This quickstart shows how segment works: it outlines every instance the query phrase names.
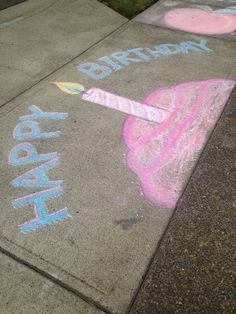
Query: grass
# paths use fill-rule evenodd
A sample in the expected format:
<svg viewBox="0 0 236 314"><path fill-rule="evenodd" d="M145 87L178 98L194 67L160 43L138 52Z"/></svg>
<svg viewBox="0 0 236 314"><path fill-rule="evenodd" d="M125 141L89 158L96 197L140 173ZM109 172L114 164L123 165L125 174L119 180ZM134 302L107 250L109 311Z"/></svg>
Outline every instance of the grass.
<svg viewBox="0 0 236 314"><path fill-rule="evenodd" d="M159 0L98 0L101 2L105 4L122 15L130 19L151 5L157 2Z"/></svg>

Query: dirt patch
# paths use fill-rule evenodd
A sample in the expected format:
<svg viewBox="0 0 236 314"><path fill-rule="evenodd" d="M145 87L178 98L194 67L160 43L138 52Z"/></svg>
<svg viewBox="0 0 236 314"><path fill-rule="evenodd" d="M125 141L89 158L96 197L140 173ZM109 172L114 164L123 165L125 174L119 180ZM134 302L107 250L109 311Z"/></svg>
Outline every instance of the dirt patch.
<svg viewBox="0 0 236 314"><path fill-rule="evenodd" d="M101 2L105 4L122 15L130 19L132 18L144 10L148 7L157 2L159 0L98 0Z"/></svg>

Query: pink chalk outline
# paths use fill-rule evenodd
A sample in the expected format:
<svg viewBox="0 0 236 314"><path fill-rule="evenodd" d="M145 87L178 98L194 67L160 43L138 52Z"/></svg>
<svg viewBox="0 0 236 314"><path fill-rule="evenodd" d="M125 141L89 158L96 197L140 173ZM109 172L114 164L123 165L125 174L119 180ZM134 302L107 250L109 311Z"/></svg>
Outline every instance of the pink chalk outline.
<svg viewBox="0 0 236 314"><path fill-rule="evenodd" d="M165 13L164 18L165 24L170 27L189 32L203 34L222 34L234 32L236 29L236 16L231 14L217 13L213 11L206 11L201 9L193 8L177 8L168 11Z"/></svg>
<svg viewBox="0 0 236 314"><path fill-rule="evenodd" d="M158 123L162 123L169 115L168 111L161 108L154 107L143 104L108 92L97 88L91 88L83 94L82 99L97 104L110 108L114 109L118 111L126 113L146 120Z"/></svg>
<svg viewBox="0 0 236 314"><path fill-rule="evenodd" d="M235 84L235 81L218 78L205 81L200 81L184 83L171 88L164 88L157 90L148 96L143 104L110 93L97 88L92 88L82 94L82 99L88 101L110 108L125 112L130 115L124 125L123 132L124 140L129 149L127 157L127 165L139 176L143 191L147 198L159 207L168 208L174 208L182 192L187 180L190 175L196 160L199 156L202 149L206 141L208 133L212 130L222 111ZM56 83L65 93L69 87L69 94L74 83L66 82ZM153 110L152 120L150 118L150 110ZM156 122L162 123L159 126ZM161 104L161 108L157 107Z"/></svg>
<svg viewBox="0 0 236 314"><path fill-rule="evenodd" d="M159 126L136 118L131 116L125 121L123 132L124 140L129 149L127 157L127 165L139 176L143 191L147 198L155 204L164 208L173 208L181 194L187 178L190 174L192 169L191 164L204 146L207 138L207 134L213 127L217 121L232 90L235 84L234 81L222 79L214 79L201 82L192 82L181 84L169 89L165 88L160 89L148 96L144 102L148 105L153 105L157 102L162 101L163 96L167 95L172 96L172 108L170 116ZM191 103L184 102L185 94L192 90L193 92L192 98L196 93L197 99ZM220 102L216 99L220 96Z"/></svg>

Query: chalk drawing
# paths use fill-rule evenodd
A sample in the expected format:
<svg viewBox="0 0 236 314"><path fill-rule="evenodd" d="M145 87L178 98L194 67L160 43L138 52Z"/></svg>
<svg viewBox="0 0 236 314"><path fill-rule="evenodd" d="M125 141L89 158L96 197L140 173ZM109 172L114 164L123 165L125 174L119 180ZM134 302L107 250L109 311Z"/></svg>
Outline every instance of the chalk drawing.
<svg viewBox="0 0 236 314"><path fill-rule="evenodd" d="M201 9L189 8L178 8L176 9L172 9L165 13L164 17L164 21L167 26L181 30L194 33L205 34L224 34L234 32L236 29L236 16L229 14L219 13L212 11L205 11Z"/></svg>
<svg viewBox="0 0 236 314"><path fill-rule="evenodd" d="M123 131L124 140L129 149L127 157L127 164L139 177L142 187L144 193L148 199L157 205L164 208L174 208L180 196L197 159L203 147L209 132L215 125L235 84L234 81L222 79L214 79L200 82L192 82L181 84L171 88L163 88L156 91L147 97L144 103L151 106L155 106L160 103L171 112L170 116L160 126L131 116L126 120Z"/></svg>
<svg viewBox="0 0 236 314"><path fill-rule="evenodd" d="M48 214L47 210L46 201L57 198L63 194L63 191L61 187L57 187L52 189L39 192L17 199L12 202L12 206L15 208L24 207L33 204L36 218L25 223L19 226L22 233L26 233L28 232L44 226L48 224L56 222L59 220L69 217L70 215L68 208L64 208L52 213L53 214Z"/></svg>
<svg viewBox="0 0 236 314"><path fill-rule="evenodd" d="M85 92L84 89L77 89L77 92L75 92L77 83L64 82L54 82L62 91L71 94L79 94L83 90L82 99L87 101L126 113L150 121L160 123L164 121L168 117L169 113L168 111L160 108L156 108L148 106L126 98L108 92L94 87L90 89ZM70 91L73 90L73 93Z"/></svg>
<svg viewBox="0 0 236 314"><path fill-rule="evenodd" d="M38 122L34 121L23 121L16 126L13 132L13 135L14 139L19 140L40 139L53 138L58 137L61 135L61 131L52 132L42 133L40 128L40 124Z"/></svg>
<svg viewBox="0 0 236 314"><path fill-rule="evenodd" d="M236 14L236 7L235 6L233 7L229 7L221 9L216 10L215 12L229 14Z"/></svg>
<svg viewBox="0 0 236 314"><path fill-rule="evenodd" d="M56 159L58 158L58 154L56 152L44 154L39 154L36 149L32 144L25 142L20 144L19 144L12 148L9 154L8 161L9 164L13 166L20 166L32 164L45 161Z"/></svg>
<svg viewBox="0 0 236 314"><path fill-rule="evenodd" d="M18 177L11 182L12 186L17 187L29 187L27 188L44 187L44 188L60 186L62 184L62 180L52 181L50 181L47 175L47 172L52 169L58 166L59 166L60 162L58 158L51 160L29 171Z"/></svg>
<svg viewBox="0 0 236 314"><path fill-rule="evenodd" d="M235 84L235 81L222 79L213 79L205 81L184 83L171 88L163 88L156 91L147 97L143 104L94 88L87 91L83 87L76 88L77 83L65 82L54 82L62 91L71 94L71 89L76 94L82 93L82 99L130 114L124 125L123 134L125 142L129 149L127 159L128 166L139 176L143 191L147 198L158 206L165 208L173 208L181 194L187 180L203 146L210 130L214 127ZM148 106L152 109L158 108L159 119L151 119L146 108ZM162 112L168 113L166 115L160 116ZM141 110L141 106L145 106L145 109Z"/></svg>
<svg viewBox="0 0 236 314"><path fill-rule="evenodd" d="M35 146L27 142L23 142L12 148L9 154L8 160L9 164L16 167L34 164L41 162L46 162L37 167L28 171L14 179L11 183L12 187L35 188L52 188L34 193L12 201L12 206L16 208L33 205L36 218L25 223L19 226L21 232L24 233L40 228L70 216L68 208L64 208L49 214L47 210L46 202L52 199L55 199L63 194L62 184L62 180L50 180L48 176L48 171L58 167L60 163L59 157L57 152L43 154L39 154ZM48 112L43 112L38 106L33 105L28 108L32 114L20 117L19 120L21 121L15 128L13 132L13 138L17 140L34 139L48 139L57 137L61 135L61 131L42 133L38 122L32 120L63 120L68 117L68 113Z"/></svg>
<svg viewBox="0 0 236 314"><path fill-rule="evenodd" d="M83 85L77 83L69 82L51 82L57 85L62 91L68 94L69 94L73 95L78 94L85 91L85 89Z"/></svg>
<svg viewBox="0 0 236 314"><path fill-rule="evenodd" d="M100 58L94 63L88 63L82 64L77 66L77 69L92 78L96 80L104 79L113 73L123 69L128 66L132 63L148 62L153 59L170 56L178 54L186 54L190 52L211 52L212 50L206 46L207 42L205 39L200 39L200 42L194 41L187 41L176 44L167 43L154 46L154 49L148 48L136 48L125 51L120 51L113 53L109 56L104 56Z"/></svg>
<svg viewBox="0 0 236 314"><path fill-rule="evenodd" d="M20 121L29 120L36 120L40 119L49 120L63 120L67 118L68 117L68 113L49 112L43 112L40 108L35 105L31 105L28 109L32 112L32 115L29 115L23 116L19 118Z"/></svg>

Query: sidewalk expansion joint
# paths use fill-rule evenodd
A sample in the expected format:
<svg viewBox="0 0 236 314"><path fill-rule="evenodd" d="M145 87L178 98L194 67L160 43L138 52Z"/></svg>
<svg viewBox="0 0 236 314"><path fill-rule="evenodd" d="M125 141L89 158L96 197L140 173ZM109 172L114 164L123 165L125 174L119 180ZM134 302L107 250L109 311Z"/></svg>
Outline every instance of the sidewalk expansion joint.
<svg viewBox="0 0 236 314"><path fill-rule="evenodd" d="M52 276L48 273L27 262L27 261L20 258L16 255L12 253L1 247L0 248L0 252L5 255L24 266L30 269L43 277L47 278L49 280L55 284L63 288L77 297L78 297L84 301L91 306L107 314L113 314L113 313L99 303L88 297L84 294L80 292L72 287L66 284L62 281Z"/></svg>
<svg viewBox="0 0 236 314"><path fill-rule="evenodd" d="M40 79L32 85L29 87L25 89L17 95L13 97L9 100L1 105L0 104L0 109L6 106L17 98L21 96L49 77L55 73L60 70L65 66L66 66L78 58L91 49L95 47L105 40L118 31L123 27L129 23L132 22L128 20L122 24L114 30L102 38L98 41L93 44L82 52L77 55L51 72ZM17 105L13 107L8 111L3 115L5 115L14 110L18 105Z"/></svg>

